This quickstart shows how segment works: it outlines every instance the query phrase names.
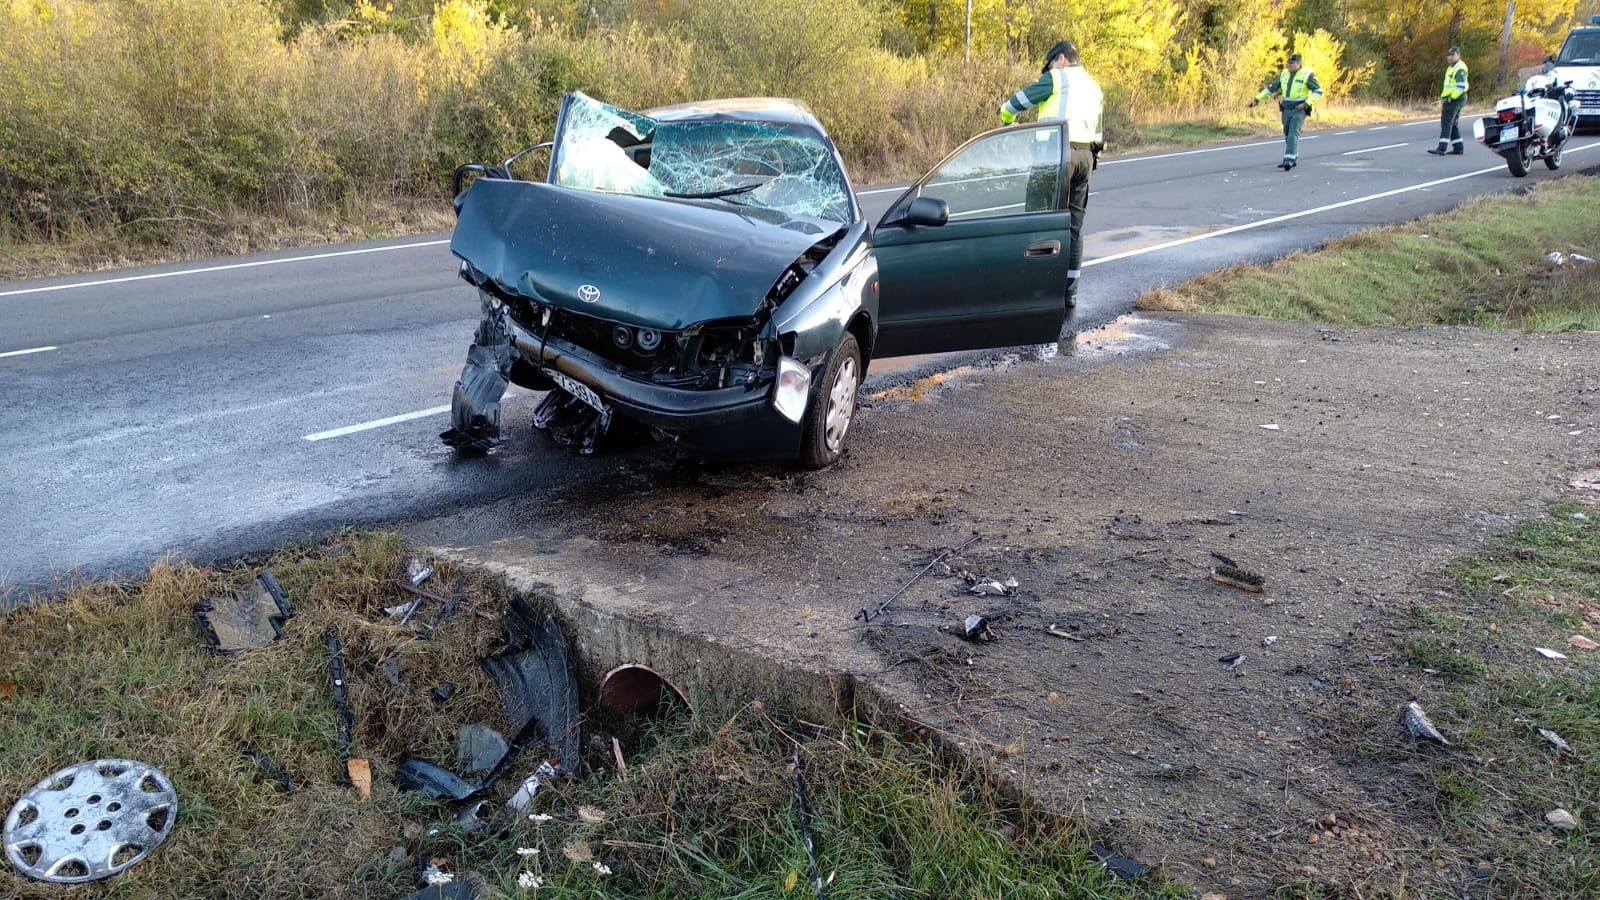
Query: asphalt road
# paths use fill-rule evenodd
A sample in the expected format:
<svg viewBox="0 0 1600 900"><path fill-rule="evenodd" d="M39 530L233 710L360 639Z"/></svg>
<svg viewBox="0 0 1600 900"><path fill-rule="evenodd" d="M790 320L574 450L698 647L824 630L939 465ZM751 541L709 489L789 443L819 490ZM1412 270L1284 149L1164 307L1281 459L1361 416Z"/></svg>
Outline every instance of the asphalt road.
<svg viewBox="0 0 1600 900"><path fill-rule="evenodd" d="M595 470L596 462L553 450L526 428L509 427L503 447L485 458L459 459L440 443L450 396L477 318L475 295L457 277L446 234L0 285L0 598L52 587L74 579L136 572L164 553L198 561L251 553L341 527L403 522L508 495L538 496ZM1506 191L1558 175L1540 167L1525 180L1510 177L1502 160L1475 145L1462 157L1430 157L1438 125L1433 121L1303 135L1300 166L1288 174L1278 169L1280 139L1103 161L1093 181L1078 327L1105 321L1127 310L1140 291L1233 263L1268 260L1361 229L1445 210L1472 196ZM1600 165L1599 139L1582 135L1568 147L1565 172ZM880 384L951 360L920 357L873 368ZM862 206L875 218L899 191L888 186L860 191ZM536 395L513 392L505 406L505 422L526 422Z"/></svg>

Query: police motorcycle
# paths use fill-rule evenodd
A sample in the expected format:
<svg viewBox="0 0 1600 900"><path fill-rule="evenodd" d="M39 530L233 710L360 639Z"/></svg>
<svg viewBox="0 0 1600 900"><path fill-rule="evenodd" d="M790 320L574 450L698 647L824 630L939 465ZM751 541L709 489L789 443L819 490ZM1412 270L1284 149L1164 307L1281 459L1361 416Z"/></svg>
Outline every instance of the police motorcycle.
<svg viewBox="0 0 1600 900"><path fill-rule="evenodd" d="M1575 130L1579 102L1574 96L1570 80L1558 84L1554 75L1534 74L1517 93L1496 102L1494 114L1478 119L1473 126L1475 139L1506 159L1508 169L1514 177L1526 177L1534 160L1542 160L1549 170L1560 168L1565 143Z"/></svg>

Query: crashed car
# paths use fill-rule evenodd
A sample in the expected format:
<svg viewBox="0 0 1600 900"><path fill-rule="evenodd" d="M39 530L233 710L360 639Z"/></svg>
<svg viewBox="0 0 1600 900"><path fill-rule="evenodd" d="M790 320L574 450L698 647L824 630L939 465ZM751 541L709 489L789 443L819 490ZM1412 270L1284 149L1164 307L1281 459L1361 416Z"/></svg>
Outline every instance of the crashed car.
<svg viewBox="0 0 1600 900"><path fill-rule="evenodd" d="M699 455L794 459L818 469L839 459L857 408L857 390L873 358L1053 342L1063 327L1070 214L1064 207L1064 123L1023 124L979 135L902 193L876 225L865 220L834 145L814 115L798 102L780 99L737 99L685 104L635 114L575 92L564 96L552 140L498 165L464 165L455 175L456 224L450 244L463 276L479 293L482 316L452 401L452 427L442 437L456 448L486 450L500 437L500 403L509 383L547 393L532 423L586 454L621 420L637 423ZM544 158L541 179L515 176Z"/></svg>

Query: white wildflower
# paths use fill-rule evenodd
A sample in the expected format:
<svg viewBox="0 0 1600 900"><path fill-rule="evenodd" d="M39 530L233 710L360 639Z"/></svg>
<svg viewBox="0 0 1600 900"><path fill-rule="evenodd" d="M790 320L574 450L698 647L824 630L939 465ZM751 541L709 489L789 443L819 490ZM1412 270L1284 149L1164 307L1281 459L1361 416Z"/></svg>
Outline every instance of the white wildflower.
<svg viewBox="0 0 1600 900"><path fill-rule="evenodd" d="M427 878L427 883L431 886L435 886L448 884L453 881L453 875L440 871L433 871L428 873Z"/></svg>
<svg viewBox="0 0 1600 900"><path fill-rule="evenodd" d="M517 847L516 852L519 856L528 857L534 856L540 853L539 848Z"/></svg>
<svg viewBox="0 0 1600 900"><path fill-rule="evenodd" d="M607 866L601 862L595 861L593 864L594 870L600 875L604 876L612 874L612 870Z"/></svg>
<svg viewBox="0 0 1600 900"><path fill-rule="evenodd" d="M546 814L535 813L528 816L529 820L537 824L543 824L552 821L553 817Z"/></svg>
<svg viewBox="0 0 1600 900"><path fill-rule="evenodd" d="M542 879L530 872L524 872L518 875L517 881L519 888L526 890L536 890L542 887Z"/></svg>

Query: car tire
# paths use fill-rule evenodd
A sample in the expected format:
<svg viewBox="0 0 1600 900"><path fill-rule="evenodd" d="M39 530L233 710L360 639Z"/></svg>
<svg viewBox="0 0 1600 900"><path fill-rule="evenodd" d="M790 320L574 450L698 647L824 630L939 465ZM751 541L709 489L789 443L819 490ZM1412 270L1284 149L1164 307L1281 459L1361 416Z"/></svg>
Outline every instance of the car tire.
<svg viewBox="0 0 1600 900"><path fill-rule="evenodd" d="M847 332L829 356L805 420L799 461L804 468L822 469L836 462L843 453L849 429L855 415L860 384L861 354L855 336Z"/></svg>

